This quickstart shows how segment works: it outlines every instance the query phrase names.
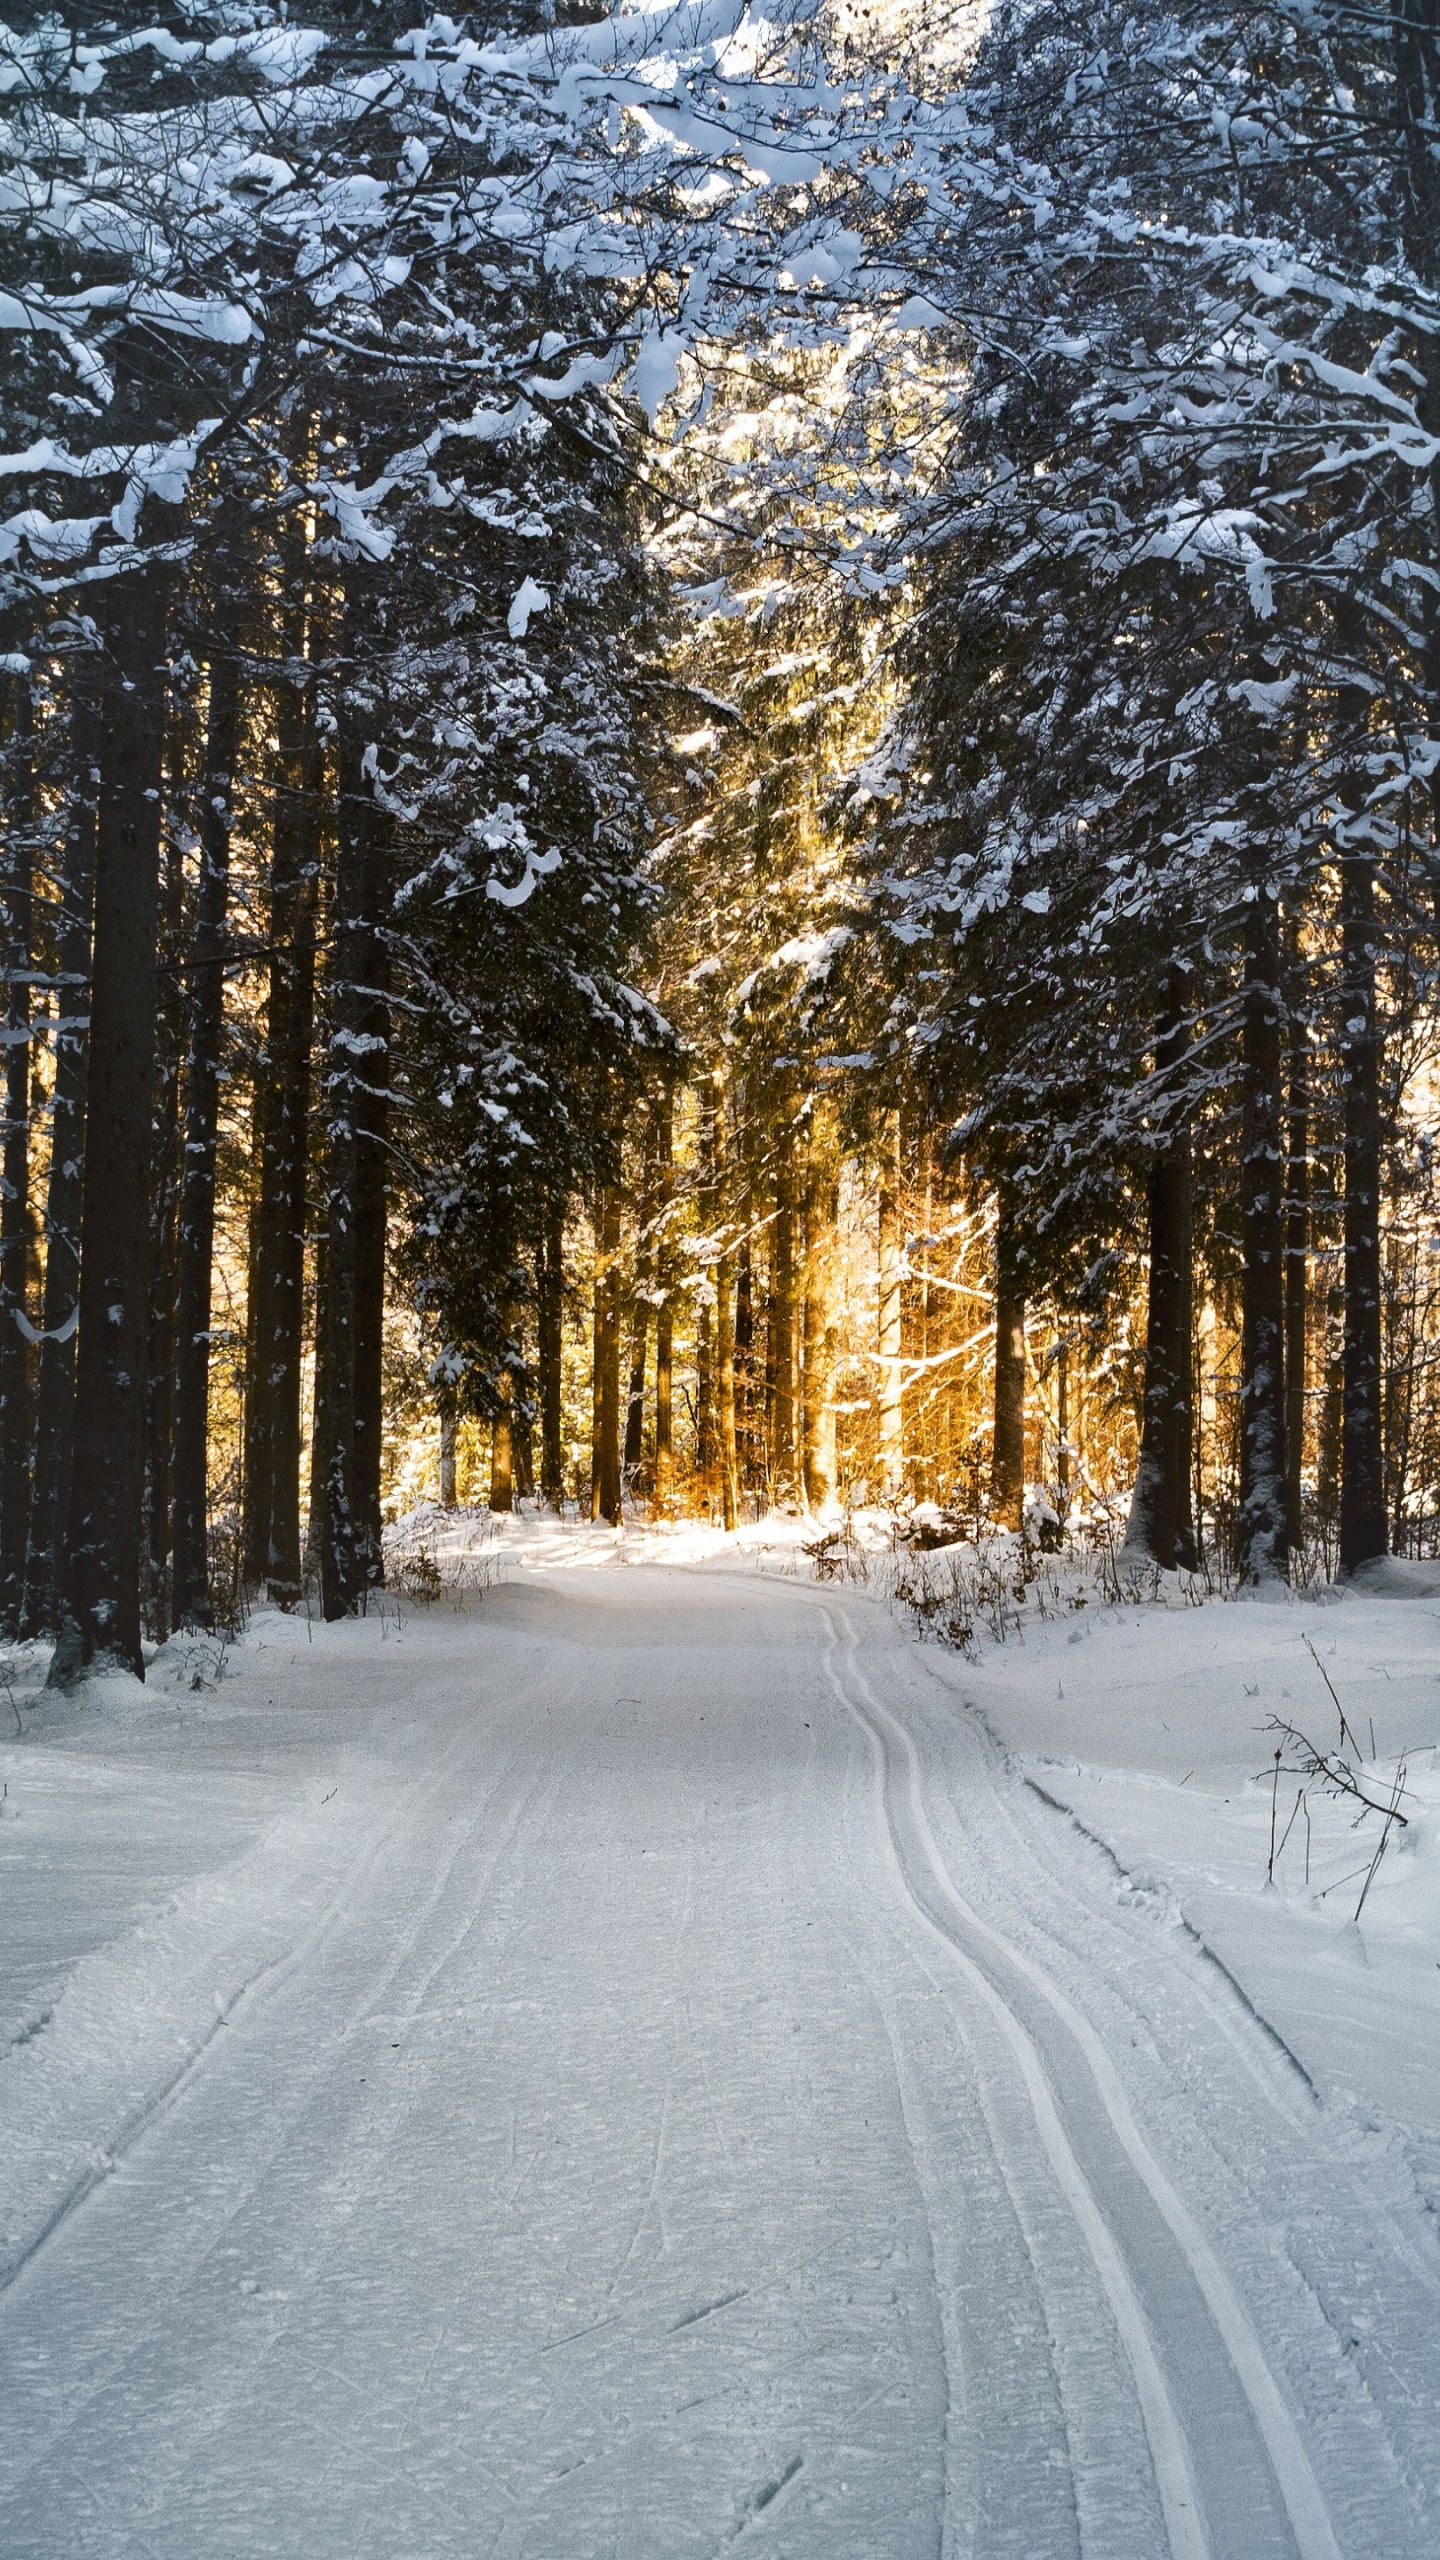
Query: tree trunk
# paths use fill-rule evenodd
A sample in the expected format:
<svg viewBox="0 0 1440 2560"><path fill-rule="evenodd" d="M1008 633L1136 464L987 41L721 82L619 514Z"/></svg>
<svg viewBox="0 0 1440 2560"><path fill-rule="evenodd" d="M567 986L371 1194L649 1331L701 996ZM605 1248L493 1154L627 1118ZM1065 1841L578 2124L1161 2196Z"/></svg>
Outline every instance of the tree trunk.
<svg viewBox="0 0 1440 2560"><path fill-rule="evenodd" d="M796 1363L796 1294L793 1136L788 1095L782 1095L775 1151L775 1188L776 1212L771 1231L770 1350L771 1380L770 1492L776 1504L793 1501L797 1492L795 1383Z"/></svg>
<svg viewBox="0 0 1440 2560"><path fill-rule="evenodd" d="M544 1499L559 1509L564 1495L564 1458L562 1428L563 1261L565 1213L564 1195L552 1189L545 1198L537 1290L537 1359L542 1445L541 1488Z"/></svg>
<svg viewBox="0 0 1440 2560"><path fill-rule="evenodd" d="M314 1268L314 1351L309 1478L304 1557L304 1580L321 1586L323 1607L323 1563L329 1478L328 1424L329 1402L328 1367L329 1318L328 1309L328 1235L322 1223L315 1239Z"/></svg>
<svg viewBox="0 0 1440 2560"><path fill-rule="evenodd" d="M364 1587L384 1586L382 1502L383 1414L383 1354L389 1188L388 1103L390 1029L388 947L378 933L375 938L371 983L376 993L366 1012L368 1044L361 1083L356 1168L355 1501ZM375 914L379 913L380 886L377 879Z"/></svg>
<svg viewBox="0 0 1440 2560"><path fill-rule="evenodd" d="M1262 887L1246 912L1243 1074L1240 1482L1237 1565L1241 1581L1255 1585L1285 1574L1288 1560L1285 1483L1284 1306L1285 1244L1282 1132L1282 1001L1276 900Z"/></svg>
<svg viewBox="0 0 1440 2560"><path fill-rule="evenodd" d="M757 1405L754 1344L755 1332L752 1248L749 1231L753 1216L753 1205L747 1189L740 1205L742 1236L736 1260L735 1308L736 1426L741 1487L753 1489L759 1478L759 1453L757 1448L755 1421Z"/></svg>
<svg viewBox="0 0 1440 2560"><path fill-rule="evenodd" d="M832 1403L834 1332L830 1314L831 1256L837 1209L834 1181L828 1180L818 1158L818 1137L813 1118L806 1172L805 1223L803 1471L806 1506L819 1510L833 1492L835 1468L835 1420Z"/></svg>
<svg viewBox="0 0 1440 2560"><path fill-rule="evenodd" d="M1293 958L1289 1012L1289 1069L1287 1103L1285 1323L1286 1437L1286 1502L1287 1534L1292 1552L1298 1552L1303 1540L1303 1466L1305 1445L1310 1173L1309 1162L1310 1067L1308 1031L1301 1004L1303 990L1298 953Z"/></svg>
<svg viewBox="0 0 1440 2560"><path fill-rule="evenodd" d="M308 1142L314 1028L316 916L321 857L324 752L317 733L313 666L316 636L302 534L297 531L286 560L285 679L278 688L276 773L268 919L270 950L263 1082L258 1080L255 1118L259 1160L255 1269L254 1360L248 1371L245 1578L282 1608L297 1607L303 1592L299 1496Z"/></svg>
<svg viewBox="0 0 1440 2560"><path fill-rule="evenodd" d="M717 1075L713 1083L712 1154L714 1185L712 1207L724 1244L714 1266L716 1294L716 1357L715 1362L717 1449L723 1527L732 1532L739 1522L739 1475L737 1439L734 1304L735 1263L729 1211L726 1100L723 1084Z"/></svg>
<svg viewBox="0 0 1440 2560"><path fill-rule="evenodd" d="M448 1403L441 1407L439 1418L439 1449L438 1462L440 1506L448 1511L457 1508L457 1419L453 1405Z"/></svg>
<svg viewBox="0 0 1440 2560"><path fill-rule="evenodd" d="M237 602L229 591L210 665L210 697L200 831L200 868L189 978L189 1029L185 1076L184 1136L179 1211L172 1481L172 1616L175 1624L208 1627L214 1622L208 1565L208 1450L210 1327L215 1220L216 1165L234 773L240 714Z"/></svg>
<svg viewBox="0 0 1440 2560"><path fill-rule="evenodd" d="M513 1440L511 1398L514 1389L508 1375L501 1386L505 1399L494 1420L492 1439L492 1460L488 1507L491 1514L510 1514L514 1508Z"/></svg>
<svg viewBox="0 0 1440 2560"><path fill-rule="evenodd" d="M355 1613L366 1590L381 1577L379 1526L381 1353L385 1265L386 1184L383 1145L388 1064L387 972L383 938L388 872L389 821L375 799L375 754L364 706L347 701L340 722L338 829L327 1089L327 1249L324 1523L321 1563L322 1601L327 1620Z"/></svg>
<svg viewBox="0 0 1440 2560"><path fill-rule="evenodd" d="M1025 1479L1024 1405L1026 1374L1026 1302L1015 1210L1003 1187L998 1200L995 1255L996 1325L991 1488L991 1509L998 1526L1017 1531L1023 1524Z"/></svg>
<svg viewBox="0 0 1440 2560"><path fill-rule="evenodd" d="M0 1635L13 1639L22 1624L30 1502L30 1357L27 1282L31 1236L29 1187L34 834L35 808L31 680L28 672L10 675L4 687L9 698L5 754L6 839L4 873L6 973L3 1136L0 1140Z"/></svg>
<svg viewBox="0 0 1440 2560"><path fill-rule="evenodd" d="M1184 1094L1177 1092L1189 1047L1186 982L1182 972L1168 973L1161 995L1155 1054L1163 1133L1151 1160L1148 1187L1149 1261L1144 1411L1139 1461L1125 1539L1126 1551L1149 1559L1164 1569L1195 1569L1196 1555L1191 1502L1193 1415L1192 1148Z"/></svg>
<svg viewBox="0 0 1440 2560"><path fill-rule="evenodd" d="M901 1497L904 1484L902 1323L902 1289L904 1258L901 1205L900 1127L898 1112L892 1110L884 1119L879 1173L877 1343L878 1367L878 1462L880 1499L893 1504Z"/></svg>
<svg viewBox="0 0 1440 2560"><path fill-rule="evenodd" d="M187 762L192 720L189 699L172 706L167 728L167 807L162 846L162 875L158 938L157 1002L151 1182L148 1366L146 1397L147 1507L142 1595L148 1630L163 1641L171 1622L171 1516L179 1202L182 1166L181 1132L182 1074L188 1031L190 979L186 966L186 856L189 836Z"/></svg>
<svg viewBox="0 0 1440 2560"><path fill-rule="evenodd" d="M1383 1468L1380 1225L1381 1118L1380 1105L1381 1046L1375 1000L1376 942L1373 857L1367 848L1346 852L1341 863L1342 963L1340 1047L1344 1098L1344 1269L1345 1299L1341 1441L1339 1568L1343 1578L1388 1551Z"/></svg>
<svg viewBox="0 0 1440 2560"><path fill-rule="evenodd" d="M50 1676L59 1685L96 1660L111 1660L143 1678L140 1620L140 1539L144 1512L149 1192L168 575L155 560L113 583L100 675L100 776L90 1048L84 1165L73 1459L61 1624Z"/></svg>
<svg viewBox="0 0 1440 2560"><path fill-rule="evenodd" d="M656 1249L656 1274L659 1300L656 1311L654 1481L654 1498L658 1514L664 1518L672 1507L674 1492L673 1420L673 1256L669 1225L669 1212L673 1194L673 1100L668 1088L657 1110L657 1196L660 1225Z"/></svg>
<svg viewBox="0 0 1440 2560"><path fill-rule="evenodd" d="M620 1469L620 1323L619 1286L620 1210L618 1192L609 1183L601 1189L596 1214L592 1396L592 1481L591 1516L618 1526L623 1518Z"/></svg>
<svg viewBox="0 0 1440 2560"><path fill-rule="evenodd" d="M93 668L87 662L76 668L72 701L72 791L60 885L58 980L50 1159L45 1218L45 1275L37 1386L34 1467L22 1635L37 1637L54 1631L57 1623L63 1541L68 1520L78 1288L98 789L99 721Z"/></svg>

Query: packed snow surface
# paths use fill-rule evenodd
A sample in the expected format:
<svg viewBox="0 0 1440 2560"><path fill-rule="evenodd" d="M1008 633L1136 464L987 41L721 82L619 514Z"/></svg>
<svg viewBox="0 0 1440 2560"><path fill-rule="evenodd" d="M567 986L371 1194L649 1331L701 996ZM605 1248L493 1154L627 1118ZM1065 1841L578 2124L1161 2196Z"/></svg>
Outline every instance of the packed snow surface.
<svg viewBox="0 0 1440 2560"><path fill-rule="evenodd" d="M150 1676L50 1701L22 1657L0 1767L0 2547L9 2557L300 2554L304 2560L668 2560L738 2551L819 2559L1430 2560L1440 2545L1440 1781L1440 1607L1412 1598L1061 1611L963 1655L923 1643L873 1589L806 1582L798 1547L534 1528L463 1586L333 1629L265 1615L238 1648L173 1644ZM1322 1662L1376 1783L1407 1752L1410 1822L1352 1917L1377 1830L1309 1787L1309 1881L1295 1824L1269 1882L1274 1714L1330 1744L1336 1717Z"/></svg>

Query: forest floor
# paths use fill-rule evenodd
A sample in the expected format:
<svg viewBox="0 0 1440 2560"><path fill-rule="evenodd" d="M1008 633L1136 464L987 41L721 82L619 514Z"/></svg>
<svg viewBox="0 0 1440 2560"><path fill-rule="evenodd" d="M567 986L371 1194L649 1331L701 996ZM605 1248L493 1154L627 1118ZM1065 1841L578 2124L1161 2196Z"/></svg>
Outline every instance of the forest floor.
<svg viewBox="0 0 1440 2560"><path fill-rule="evenodd" d="M0 1784L0 2543L9 2560L292 2554L299 2560L719 2560L729 2549L807 2559L1430 2560L1440 2541L1440 1606L1421 1599L1057 1606L963 1652L917 1641L881 1570L817 1586L801 1549L518 1525L439 1592L332 1629L265 1613L228 1655L198 1641L166 1647L149 1678L42 1698L38 1657L10 1657ZM1353 1913L1382 1825L1311 1782L1269 1883L1275 1714L1336 1757L1339 1709L1350 1764L1383 1805L1403 1751L1409 1791L1357 1926ZM1277 1840L1304 1779L1280 1780Z"/></svg>

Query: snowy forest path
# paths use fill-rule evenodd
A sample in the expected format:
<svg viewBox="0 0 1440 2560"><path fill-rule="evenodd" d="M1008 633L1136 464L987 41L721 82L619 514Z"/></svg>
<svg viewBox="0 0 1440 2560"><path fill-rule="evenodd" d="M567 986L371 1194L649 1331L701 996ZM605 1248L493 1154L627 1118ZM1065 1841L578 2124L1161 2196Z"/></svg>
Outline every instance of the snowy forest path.
<svg viewBox="0 0 1440 2560"><path fill-rule="evenodd" d="M75 2554L498 2554L498 2560L718 2557L735 2544L806 2560L1063 2560L1408 2560L1433 2547L1434 2485L1402 2423L1427 2374L1396 2345L1396 2415L1365 2394L1325 2306L1357 2259L1406 2336L1433 2311L1433 2279L1271 2042L1180 1935L1121 1903L1094 1853L1017 1787L955 1686L876 1606L771 1580L650 1568L526 1574L470 1611L417 1614L388 1655L360 1629L230 1685L207 1744L143 1738L146 1789L191 1806L269 1754L261 1844L226 1867L213 1971L251 1985L144 2096L133 2057L89 2131L101 2166L0 2296L0 2543L19 2560ZM5 2064L6 2142L25 2140L24 2081L64 2056L70 1991ZM138 1930L105 1956L140 2019L156 1933ZM276 1727L305 1697L318 1757L276 1759ZM351 1834L325 1833L337 1795L358 1805ZM85 1749L83 1718L58 1739L54 1764Z"/></svg>

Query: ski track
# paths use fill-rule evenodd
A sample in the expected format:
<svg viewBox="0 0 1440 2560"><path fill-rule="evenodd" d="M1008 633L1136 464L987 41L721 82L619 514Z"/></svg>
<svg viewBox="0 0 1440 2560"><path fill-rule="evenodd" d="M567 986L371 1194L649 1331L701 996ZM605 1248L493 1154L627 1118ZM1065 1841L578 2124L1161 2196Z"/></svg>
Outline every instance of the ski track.
<svg viewBox="0 0 1440 2560"><path fill-rule="evenodd" d="M1364 2166L1203 1951L1120 1906L1099 1852L1028 1794L879 1608L773 1582L653 1567L568 1573L423 1629L382 1678L414 1684L393 1786L376 1784L333 1887L304 1910L305 1827L290 1848L300 1920L171 2068L86 2130L99 2157L31 2236L0 2294L0 2543L11 2560L492 2555L498 2560L719 2560L732 2551L832 2560L1424 2560L1436 2514L1434 2271L1402 2218L1351 2201ZM1402 2321L1361 2373L1326 2305L1352 2258ZM1308 2181L1304 2235L1276 2234L1267 2180ZM61 1989L49 2025L2 2066L11 2075L75 2033ZM5 2140L24 2149L23 2081L0 2078ZM375 1720L375 1666L346 1710Z"/></svg>

